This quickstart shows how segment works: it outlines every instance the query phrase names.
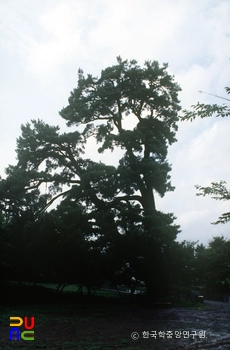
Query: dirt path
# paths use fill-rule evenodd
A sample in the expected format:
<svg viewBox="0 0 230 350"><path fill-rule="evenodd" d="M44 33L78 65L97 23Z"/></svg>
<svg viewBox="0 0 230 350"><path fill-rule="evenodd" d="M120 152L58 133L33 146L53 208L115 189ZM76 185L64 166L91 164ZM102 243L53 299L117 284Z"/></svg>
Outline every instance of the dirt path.
<svg viewBox="0 0 230 350"><path fill-rule="evenodd" d="M139 336L139 341L143 348L156 349L169 349L173 350L180 349L188 349L193 350L198 349L202 350L209 349L230 349L230 303L226 303L210 301L206 301L205 306L197 309L183 308L172 308L165 310L158 310L154 312L154 310L146 310L144 320L142 316L142 325L140 322L137 329L135 328ZM143 330L156 331L157 335L156 339L151 336L151 331L148 338L147 334L143 334ZM134 328L135 320L134 318L133 326ZM168 338L171 334L172 338ZM164 336L163 332L165 332L165 338Z"/></svg>
<svg viewBox="0 0 230 350"><path fill-rule="evenodd" d="M113 349L136 350L148 349L163 350L180 350L184 349L191 350L202 350L211 349L215 350L230 349L230 303L225 303L210 301L206 301L204 305L191 308L183 307L174 307L167 309L159 309L152 307L129 305L119 305L75 304L70 307L56 305L38 306L35 314L35 342L10 342L8 337L9 329L9 314L19 314L19 309L8 309L4 313L4 321L0 323L0 348L5 350L12 349L22 349L84 350L109 350ZM20 310L26 314L28 310L21 306Z"/></svg>
<svg viewBox="0 0 230 350"><path fill-rule="evenodd" d="M230 303L226 303L211 301L205 301L205 309L198 310L183 308L171 309L166 311L168 321L172 325L174 329L188 330L192 335L193 331L205 331L205 338L194 337L192 344L186 344L185 339L181 339L177 344L174 340L174 345L167 344L168 347L162 347L162 349L186 349L193 350L198 349L202 350L209 349L230 349ZM190 337L188 340L191 341Z"/></svg>
<svg viewBox="0 0 230 350"><path fill-rule="evenodd" d="M77 347L66 347L66 349L72 349L89 350L89 337L93 344L92 349L145 349L168 350L184 349L193 350L198 349L202 350L209 349L230 349L230 303L224 303L211 301L207 301L204 306L193 308L173 308L165 309L147 308L131 306L128 310L118 307L106 307L99 310L95 309L78 310L76 313L77 317L73 317L71 322L67 320L62 323L60 317L64 315L53 315L57 321L52 320L52 331L53 339L64 341L68 338L68 341L73 341ZM49 329L48 323L45 329Z"/></svg>

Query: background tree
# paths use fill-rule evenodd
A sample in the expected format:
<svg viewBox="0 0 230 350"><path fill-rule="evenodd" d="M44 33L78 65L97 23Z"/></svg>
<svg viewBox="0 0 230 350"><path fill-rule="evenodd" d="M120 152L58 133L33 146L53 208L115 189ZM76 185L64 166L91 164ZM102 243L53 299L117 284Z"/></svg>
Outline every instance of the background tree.
<svg viewBox="0 0 230 350"><path fill-rule="evenodd" d="M12 275L13 265L12 260L13 262L13 248L10 242L10 233L4 216L0 210L0 289L5 288L7 285Z"/></svg>
<svg viewBox="0 0 230 350"><path fill-rule="evenodd" d="M59 197L68 205L67 212L71 210L71 206L81 207L87 218L85 241L100 252L110 260L118 249L122 252L120 259L115 259L118 268L128 264L138 279L144 279L149 296L160 294L165 287L167 264L165 252L175 240L179 227L173 224L174 216L157 211L154 196L154 192L162 196L168 191L173 190L169 174L171 167L167 159L167 149L176 139L179 106L178 95L180 88L167 72L167 63L160 67L157 61L146 61L142 69L135 60L125 61L118 57L117 64L102 71L99 78L91 75L85 77L82 71L78 71L78 87L71 92L68 106L59 113L67 122L68 126L77 127L77 131L61 134L58 127L50 126L40 120L22 125L22 134L17 141L18 164L13 171L23 173L23 188L26 193L38 193L44 202L43 212ZM98 152L121 150L123 153L117 166L108 165L88 159L84 155L87 148L87 142L92 136L99 145ZM41 195L43 187L46 186L46 195ZM93 154L91 149L91 159Z"/></svg>
<svg viewBox="0 0 230 350"><path fill-rule="evenodd" d="M189 120L191 121L198 117L202 118L214 116L219 117L230 117L230 109L229 105L224 104L220 106L216 104L209 105L211 104L203 104L198 102L197 104L192 106L192 111L184 110L181 120ZM225 200L230 201L230 191L228 188L227 190L226 181L222 181L218 182L212 182L210 186L205 187L198 185L195 186L199 191L197 195L202 196L211 195L213 199L220 200ZM222 214L214 224L225 223L230 222L230 211ZM212 95L225 100L230 102L230 98L221 97L216 95ZM230 93L230 88L226 87L225 89L228 95Z"/></svg>
<svg viewBox="0 0 230 350"><path fill-rule="evenodd" d="M171 284L180 288L192 288L195 284L195 277L196 279L195 270L195 253L197 242L191 241L185 241L180 242L175 242L171 249L169 258L171 262L169 267Z"/></svg>
<svg viewBox="0 0 230 350"><path fill-rule="evenodd" d="M222 237L214 237L209 243L207 247L202 245L197 245L195 255L195 267L196 283L201 286L205 287L206 291L213 297L217 298L223 298L223 296L229 294L230 265L230 241L221 236Z"/></svg>
<svg viewBox="0 0 230 350"><path fill-rule="evenodd" d="M207 263L207 247L203 244L202 243L196 245L194 254L194 258L195 278L195 283L198 287L199 286L207 287L206 274L208 270Z"/></svg>
<svg viewBox="0 0 230 350"><path fill-rule="evenodd" d="M206 274L207 280L207 287L216 291L223 295L224 294L224 287L228 284L228 280L230 276L230 241L226 240L223 236L221 237L214 237L208 246L206 254L207 258L207 270Z"/></svg>
<svg viewBox="0 0 230 350"><path fill-rule="evenodd" d="M221 180L220 182L213 182L212 181L211 186L203 187L199 185L196 185L196 187L200 192L196 195L201 196L211 195L213 199L218 200L230 201L230 191L226 186L226 181ZM216 222L212 224L226 223L230 221L230 212L226 212L221 215Z"/></svg>
<svg viewBox="0 0 230 350"><path fill-rule="evenodd" d="M0 207L2 222L2 239L5 243L5 247L4 252L8 252L5 254L5 266L8 266L9 274L12 279L16 279L22 281L26 279L30 280L29 276L34 280L31 275L32 273L35 275L34 265L36 254L31 256L28 250L30 239L35 236L32 231L30 236L28 236L28 229L34 221L38 219L39 215L43 208L47 200L48 196L45 194L41 194L37 188L31 188L28 191L28 186L29 180L26 173L22 168L15 166L9 166L6 170L7 178L0 181ZM34 251L37 252L36 247L34 247Z"/></svg>

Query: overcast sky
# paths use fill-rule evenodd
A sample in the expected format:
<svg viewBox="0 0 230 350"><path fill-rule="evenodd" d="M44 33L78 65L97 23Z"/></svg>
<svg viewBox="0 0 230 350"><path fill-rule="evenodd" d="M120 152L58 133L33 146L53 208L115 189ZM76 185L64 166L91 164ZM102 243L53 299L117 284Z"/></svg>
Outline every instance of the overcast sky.
<svg viewBox="0 0 230 350"><path fill-rule="evenodd" d="M77 71L80 66L86 74L99 75L101 70L116 63L116 58L119 54L124 59L136 59L141 66L145 60L156 60L169 63L169 72L174 75L182 90L180 97L182 108L188 108L197 102L220 103L225 102L206 94L199 94L199 90L226 97L224 86L230 86L230 0L222 0L67 0L0 0L0 116L1 120L0 135L0 175L4 177L4 169L10 164L16 164L16 138L20 136L20 125L39 118L52 125L60 125L62 130L66 130L65 123L57 113L66 105L71 90L77 86ZM230 240L230 223L225 225L210 225L222 213L230 210L228 202L217 202L210 198L196 197L195 184L208 185L213 181L229 180L230 168L230 119L209 118L211 119L180 123L177 136L178 142L170 147L168 157L173 169L171 173L172 183L177 188L174 192L166 194L163 199L156 198L157 208L165 212L174 212L182 231L178 236L179 240L191 240L206 244L216 235L223 235ZM103 161L111 162L112 156L104 155Z"/></svg>

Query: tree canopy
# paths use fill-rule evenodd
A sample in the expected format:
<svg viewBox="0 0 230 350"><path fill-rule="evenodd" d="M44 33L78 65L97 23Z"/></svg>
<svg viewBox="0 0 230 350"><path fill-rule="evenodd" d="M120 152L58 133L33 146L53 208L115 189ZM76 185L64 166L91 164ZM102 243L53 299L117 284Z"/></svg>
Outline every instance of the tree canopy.
<svg viewBox="0 0 230 350"><path fill-rule="evenodd" d="M71 221L69 224L72 229L67 230L57 219L56 222L68 236L74 234L78 237L75 242L85 242L82 246L90 257L100 253L104 260L111 262L110 277L123 266L128 266L135 279L144 280L149 294L159 293L165 284L167 263L165 257L178 232L178 226L173 224L174 215L157 211L154 192L161 196L174 189L170 181L171 166L167 159L168 146L176 142L178 115L180 108L178 97L179 86L167 71L168 64L159 65L158 61L146 61L143 67L139 66L135 60L123 60L118 56L116 65L104 69L99 77L85 76L82 70L78 70L78 85L71 93L66 107L59 112L71 129L69 133L61 133L59 126L51 126L40 120L33 120L21 126L22 134L17 140L17 165L8 167L8 178L2 182L2 190L7 198L17 186L18 194L17 198L11 197L9 205L16 205L22 211L33 203L33 212L34 218L44 213L55 200L62 199L58 211L63 218L68 214ZM90 150L90 158L87 158L87 141L93 137L98 143L98 152L122 150L122 155L117 166L93 161L96 149ZM77 248L78 255L83 253Z"/></svg>
<svg viewBox="0 0 230 350"><path fill-rule="evenodd" d="M144 68L139 67L136 61L122 61L119 56L117 65L107 68L101 72L100 78L96 78L89 75L85 78L83 72L79 69L78 87L72 91L69 100L69 105L59 113L66 120L68 126L84 127L79 131L61 134L58 127L50 126L40 120L32 122L22 126L22 134L17 141L18 167L24 170L29 177L28 189L38 188L43 183L51 183L50 190L53 199L55 194L59 192L64 184L71 186L71 190L66 191L65 194L72 192L79 197L88 198L92 203L95 201L102 206L108 202L129 201L133 200L138 201L145 210L151 207L155 209L152 188L162 196L169 190L173 189L170 182L169 172L171 168L167 161L167 146L176 141L175 135L177 128L179 105L177 95L180 88L166 71L167 65L159 66L158 62L147 61ZM118 147L124 151L124 155L120 160L118 168L95 162L91 159L83 158L86 142L91 137L95 137L100 146L97 151L102 152L107 149L113 150Z"/></svg>

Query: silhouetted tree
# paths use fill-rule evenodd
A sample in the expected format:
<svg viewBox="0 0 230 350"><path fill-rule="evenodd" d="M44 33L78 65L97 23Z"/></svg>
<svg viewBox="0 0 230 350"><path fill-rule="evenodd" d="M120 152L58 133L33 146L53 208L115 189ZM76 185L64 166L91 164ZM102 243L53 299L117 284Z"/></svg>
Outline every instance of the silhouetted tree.
<svg viewBox="0 0 230 350"><path fill-rule="evenodd" d="M164 254L177 237L178 227L173 224L174 216L157 211L155 202L154 191L161 196L174 189L171 184L169 174L171 167L167 159L168 146L176 141L177 126L179 106L178 95L180 88L174 81L173 77L167 73L167 64L160 65L155 61L146 61L144 67L140 67L135 60L124 61L118 56L117 64L103 70L99 78L91 75L86 76L79 70L77 88L71 92L68 106L60 111L60 115L67 121L67 125L78 128L72 132L60 134L59 127L49 125L40 120L22 125L22 134L17 141L18 165L12 169L12 174L23 173L22 186L26 194L38 193L44 203L43 212L58 198L66 202L66 213L70 213L73 205L82 210L77 223L72 216L69 220L74 223L73 234L79 230L83 233L84 252L88 243L87 261L93 261L88 267L94 272L94 266L100 267L96 263L100 256L110 262L119 250L121 255L111 265L110 275L128 263L136 278L144 280L149 296L161 294L166 286L166 278L167 262ZM99 145L98 152L121 150L118 167L92 161L95 150L91 150L91 159L87 159L84 154L89 138L94 138ZM80 266L86 277L85 263ZM43 186L46 186L46 195L41 195ZM63 254L71 248L63 248ZM63 256L63 260L67 264L67 256ZM76 248L77 254L82 255Z"/></svg>

